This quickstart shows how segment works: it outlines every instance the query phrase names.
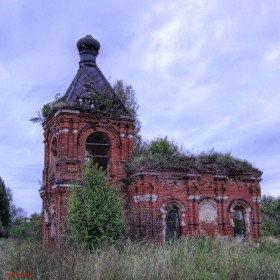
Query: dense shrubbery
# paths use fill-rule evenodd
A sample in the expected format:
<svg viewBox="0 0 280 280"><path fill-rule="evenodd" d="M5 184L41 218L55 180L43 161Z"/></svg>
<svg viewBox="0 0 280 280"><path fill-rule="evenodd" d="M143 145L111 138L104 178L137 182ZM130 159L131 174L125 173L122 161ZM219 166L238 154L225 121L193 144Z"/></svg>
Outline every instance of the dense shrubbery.
<svg viewBox="0 0 280 280"><path fill-rule="evenodd" d="M270 239L262 240L258 243L241 240L230 241L219 238L202 238L186 238L172 244L161 245L149 244L136 244L127 242L112 246L108 246L98 250L90 251L78 248L63 247L59 249L47 248L35 243L6 240L0 244L0 279L5 279L5 272L26 272L34 274L32 279L69 279L98 279L102 280L119 279L127 280L140 279L169 279L173 280L182 279L194 279L204 280L221 279L234 280L265 279L276 280L280 279L280 239Z"/></svg>
<svg viewBox="0 0 280 280"><path fill-rule="evenodd" d="M91 163L87 163L82 180L82 186L72 189L70 193L68 208L68 226L65 235L67 241L74 242L83 245L88 248L96 247L113 242L121 238L124 232L124 215L123 202L120 193L119 188L109 181L104 172L95 165Z"/></svg>
<svg viewBox="0 0 280 280"><path fill-rule="evenodd" d="M28 215L20 216L18 215L11 223L9 232L9 236L12 238L19 239L29 239L35 241L42 241L42 215L40 214L34 213L29 217L26 216Z"/></svg>
<svg viewBox="0 0 280 280"><path fill-rule="evenodd" d="M265 235L269 235L280 236L280 197L276 198L272 196L268 196L264 195L262 198L261 208L262 214L262 234Z"/></svg>
<svg viewBox="0 0 280 280"><path fill-rule="evenodd" d="M251 172L254 168L252 164L245 160L241 160L234 157L229 152L225 153L215 152L213 149L208 152L203 152L197 155L182 151L177 144L165 137L159 137L151 141L142 141L136 145L133 155L131 159L126 166L128 173L131 173L135 171L162 168L188 168L198 170L210 169L223 172L230 172L234 171L245 172Z"/></svg>

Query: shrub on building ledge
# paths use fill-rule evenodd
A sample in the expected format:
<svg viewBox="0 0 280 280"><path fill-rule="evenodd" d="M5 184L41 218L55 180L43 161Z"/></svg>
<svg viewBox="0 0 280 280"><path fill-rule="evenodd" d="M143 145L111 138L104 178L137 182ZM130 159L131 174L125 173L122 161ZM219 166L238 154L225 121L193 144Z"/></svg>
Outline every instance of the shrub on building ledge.
<svg viewBox="0 0 280 280"><path fill-rule="evenodd" d="M217 172L228 173L250 173L256 170L252 164L245 160L241 160L232 156L230 152L223 153L214 151L214 148L208 152L201 152L200 154L196 155L188 153L179 148L177 144L165 137L159 137L149 142L147 141L143 141L136 146L130 161L126 165L127 174L131 174L137 171L145 170L166 169L164 168L175 169L190 169L199 171L210 170Z"/></svg>

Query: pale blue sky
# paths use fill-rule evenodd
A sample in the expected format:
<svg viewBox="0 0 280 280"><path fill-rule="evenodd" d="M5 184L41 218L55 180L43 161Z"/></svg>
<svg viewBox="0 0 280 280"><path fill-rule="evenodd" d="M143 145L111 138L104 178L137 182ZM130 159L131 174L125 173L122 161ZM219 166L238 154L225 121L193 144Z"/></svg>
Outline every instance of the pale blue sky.
<svg viewBox="0 0 280 280"><path fill-rule="evenodd" d="M77 40L87 34L93 35L102 44L97 62L104 75L112 80L121 79L133 86L137 95L143 137L148 139L165 135L194 153L213 148L218 151L230 151L234 156L250 161L263 172L262 190L264 194L280 195L280 175L279 171L280 153L280 70L280 2L271 0L212 0L192 0L130 1L126 0L106 1L74 1L2 0L0 4L0 32L1 36L0 53L0 175L13 191L15 203L30 212L41 210L41 201L38 191L43 169L43 131L41 127L28 121L46 103L52 100L56 93L65 93L78 68Z"/></svg>

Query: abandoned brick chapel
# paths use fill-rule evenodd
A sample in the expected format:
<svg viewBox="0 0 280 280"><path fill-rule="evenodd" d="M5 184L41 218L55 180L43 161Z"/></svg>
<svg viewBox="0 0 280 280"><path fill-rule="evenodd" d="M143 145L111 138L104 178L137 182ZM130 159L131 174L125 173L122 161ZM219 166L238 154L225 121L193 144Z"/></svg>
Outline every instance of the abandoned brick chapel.
<svg viewBox="0 0 280 280"><path fill-rule="evenodd" d="M47 115L43 124L44 132L44 157L43 186L40 193L43 203L44 218L43 223L43 230L44 242L48 244L52 243L59 244L62 236L67 212L67 195L75 180L81 179L83 166L86 160L93 160L103 168L111 179L116 181L121 188L124 198L129 235L133 240L150 239L160 243L183 236L200 234L213 235L217 234L232 237L236 235L242 235L252 239L258 239L260 235L260 197L261 193L260 184L262 172L252 167L245 170L241 168L218 168L208 155L208 163L197 165L189 157L175 164L170 163L155 167L148 165L144 165L128 172L125 166L133 154L135 135L135 119L119 98L96 64L96 59L101 45L90 34L76 42L80 58L78 71L64 96L43 109ZM107 102L99 102L103 97ZM202 156L199 163L203 163Z"/></svg>

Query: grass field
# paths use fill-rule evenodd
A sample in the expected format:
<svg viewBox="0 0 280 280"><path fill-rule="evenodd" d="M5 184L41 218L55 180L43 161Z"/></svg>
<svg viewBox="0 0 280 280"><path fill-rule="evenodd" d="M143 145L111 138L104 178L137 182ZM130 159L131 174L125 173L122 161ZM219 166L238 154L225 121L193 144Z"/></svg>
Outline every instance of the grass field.
<svg viewBox="0 0 280 280"><path fill-rule="evenodd" d="M40 244L29 241L9 240L0 240L0 279L7 279L7 273L13 273L14 277L18 273L22 273L26 277L32 273L32 279L68 280L75 279L98 279L102 280L119 279L123 280L142 279L206 279L218 279L233 280L240 279L244 280L249 279L280 280L280 239L266 238L257 243L241 240L230 241L220 238L211 238L203 237L183 239L173 244L157 245L148 243L142 244L137 244L126 242L89 252L79 248L66 247L59 249L46 249Z"/></svg>

